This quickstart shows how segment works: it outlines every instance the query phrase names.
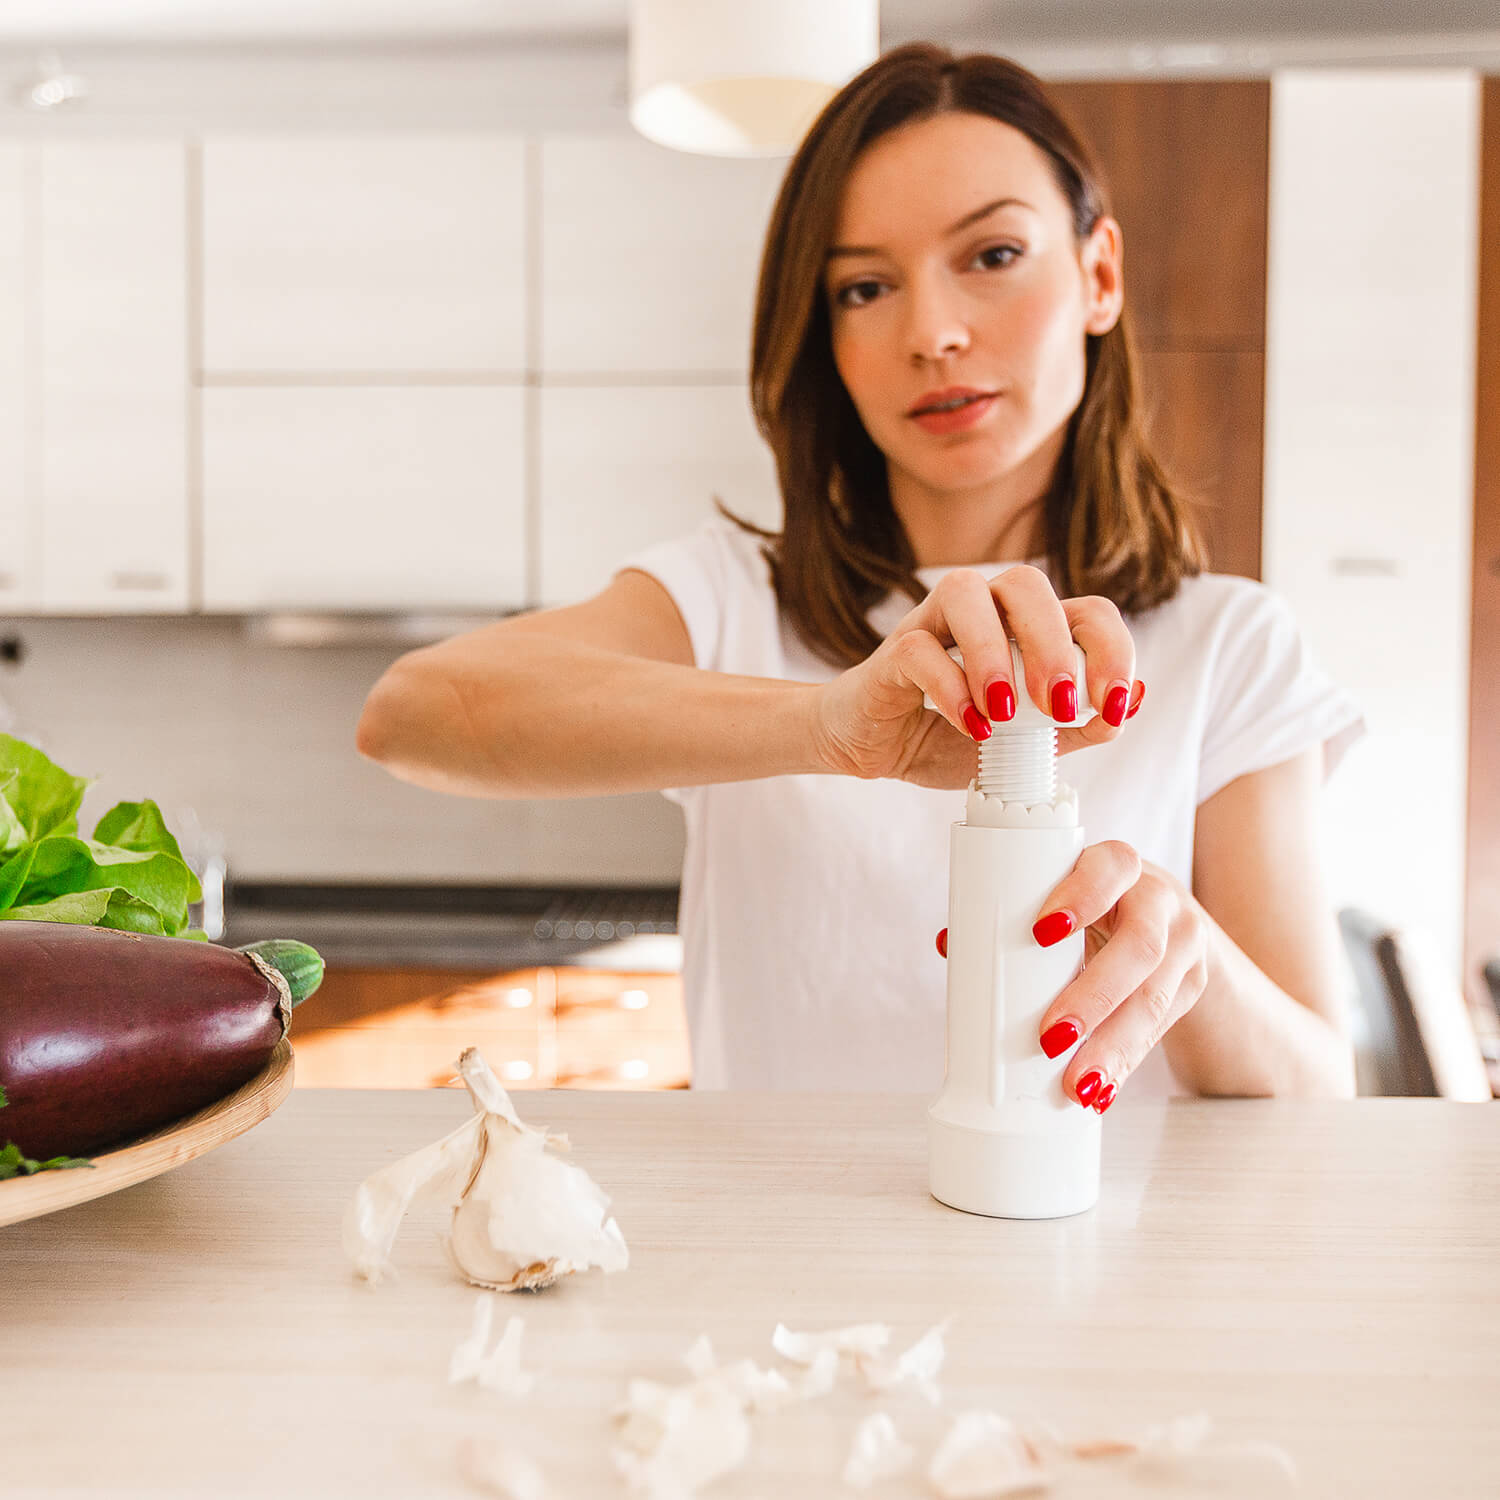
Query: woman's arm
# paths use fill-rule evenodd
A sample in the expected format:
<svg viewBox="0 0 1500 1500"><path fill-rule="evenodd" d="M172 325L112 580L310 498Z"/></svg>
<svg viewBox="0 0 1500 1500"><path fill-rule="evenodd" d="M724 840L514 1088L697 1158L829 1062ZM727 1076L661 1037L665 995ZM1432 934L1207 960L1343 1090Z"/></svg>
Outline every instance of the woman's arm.
<svg viewBox="0 0 1500 1500"><path fill-rule="evenodd" d="M478 798L547 798L597 796L822 771L813 747L813 685L717 673L496 625L438 646L411 653L387 672L370 695L359 725L358 749L400 779L433 790Z"/></svg>
<svg viewBox="0 0 1500 1500"><path fill-rule="evenodd" d="M1196 822L1193 894L1208 919L1208 981L1197 1003L1167 1032L1161 1044L1183 1085L1209 1095L1305 1095L1351 1097L1355 1091L1354 1063L1345 1006L1346 982L1333 907L1324 884L1318 826L1318 802L1323 776L1323 751L1320 745L1291 760L1238 778L1200 805Z"/></svg>

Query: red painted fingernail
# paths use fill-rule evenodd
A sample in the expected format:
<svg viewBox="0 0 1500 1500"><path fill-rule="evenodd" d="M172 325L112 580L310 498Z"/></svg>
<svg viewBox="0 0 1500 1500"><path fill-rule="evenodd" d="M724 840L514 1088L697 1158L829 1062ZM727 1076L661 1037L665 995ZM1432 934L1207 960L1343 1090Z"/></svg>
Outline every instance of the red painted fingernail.
<svg viewBox="0 0 1500 1500"><path fill-rule="evenodd" d="M1007 723L1015 715L1015 695L1010 682L1000 679L990 683L987 688L987 703L990 720Z"/></svg>
<svg viewBox="0 0 1500 1500"><path fill-rule="evenodd" d="M1103 1088L1094 1101L1093 1106L1097 1113L1101 1115L1107 1110L1112 1102L1116 1092L1116 1085L1112 1082Z"/></svg>
<svg viewBox="0 0 1500 1500"><path fill-rule="evenodd" d="M974 740L981 741L988 739L991 734L991 726L978 712L972 704L965 706L962 713L962 718L966 729Z"/></svg>
<svg viewBox="0 0 1500 1500"><path fill-rule="evenodd" d="M1081 1033L1079 1027L1071 1020L1061 1020L1049 1028L1041 1036L1041 1047L1049 1059L1054 1059L1076 1043Z"/></svg>
<svg viewBox="0 0 1500 1500"><path fill-rule="evenodd" d="M942 957L946 959L947 955L947 945L948 929L945 927L938 933L936 941L937 950Z"/></svg>
<svg viewBox="0 0 1500 1500"><path fill-rule="evenodd" d="M1075 683L1070 678L1063 678L1053 685L1051 696L1052 716L1058 722L1069 723L1075 719L1077 710L1077 692Z"/></svg>
<svg viewBox="0 0 1500 1500"><path fill-rule="evenodd" d="M1129 689L1123 684L1118 684L1110 689L1106 697L1102 713L1104 720L1112 727L1118 727L1124 722L1129 702Z"/></svg>
<svg viewBox="0 0 1500 1500"><path fill-rule="evenodd" d="M1072 914L1066 911L1058 911L1049 914L1038 920L1033 927L1033 934L1037 942L1044 947L1051 946L1072 934L1076 927L1076 922Z"/></svg>
<svg viewBox="0 0 1500 1500"><path fill-rule="evenodd" d="M1134 692L1131 705L1126 714L1126 719L1133 717L1139 710L1144 698L1145 686L1143 681L1137 680L1134 686Z"/></svg>
<svg viewBox="0 0 1500 1500"><path fill-rule="evenodd" d="M1078 1080L1075 1091L1077 1098L1081 1105L1087 1107L1091 1102L1103 1083L1103 1076L1098 1070L1089 1070Z"/></svg>

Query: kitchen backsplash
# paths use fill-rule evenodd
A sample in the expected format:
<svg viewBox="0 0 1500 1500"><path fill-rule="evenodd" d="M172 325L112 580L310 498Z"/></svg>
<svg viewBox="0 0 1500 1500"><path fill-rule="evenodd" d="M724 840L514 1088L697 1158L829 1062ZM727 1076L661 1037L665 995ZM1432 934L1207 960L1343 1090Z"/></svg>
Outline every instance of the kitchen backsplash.
<svg viewBox="0 0 1500 1500"><path fill-rule="evenodd" d="M357 755L354 730L365 695L399 648L270 646L247 640L237 619L201 618L27 619L0 621L0 635L23 642L20 664L0 663L0 700L9 710L13 731L30 739L71 772L98 778L85 797L81 823L87 832L114 801L153 797L172 823L174 812L191 807L205 829L222 835L231 878L634 884L676 882L681 870L683 819L677 806L655 793L603 798L491 801L448 796L402 783Z"/></svg>

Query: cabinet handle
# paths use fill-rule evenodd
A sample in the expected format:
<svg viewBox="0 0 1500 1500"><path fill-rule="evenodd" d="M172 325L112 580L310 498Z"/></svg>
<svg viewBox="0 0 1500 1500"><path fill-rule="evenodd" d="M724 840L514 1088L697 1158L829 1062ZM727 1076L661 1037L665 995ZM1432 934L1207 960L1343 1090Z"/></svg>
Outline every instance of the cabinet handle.
<svg viewBox="0 0 1500 1500"><path fill-rule="evenodd" d="M604 1065L589 1069L579 1069L558 1073L556 1079L557 1086L563 1087L585 1081L605 1082L610 1081L622 1081L639 1082L646 1080L652 1075L649 1063L643 1059L630 1059L617 1064Z"/></svg>
<svg viewBox="0 0 1500 1500"><path fill-rule="evenodd" d="M642 1011L650 1006L650 992L641 988L630 988L615 993L576 999L560 996L556 1004L557 1014L563 1014L576 1010L611 1010Z"/></svg>
<svg viewBox="0 0 1500 1500"><path fill-rule="evenodd" d="M110 577L110 586L117 591L146 592L158 592L167 589L170 581L167 575L161 572L124 570L113 573Z"/></svg>

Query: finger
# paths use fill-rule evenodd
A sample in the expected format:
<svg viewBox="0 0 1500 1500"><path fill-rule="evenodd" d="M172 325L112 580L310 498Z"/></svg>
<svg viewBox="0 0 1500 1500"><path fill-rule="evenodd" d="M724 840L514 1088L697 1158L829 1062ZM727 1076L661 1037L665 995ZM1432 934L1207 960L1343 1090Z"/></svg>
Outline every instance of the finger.
<svg viewBox="0 0 1500 1500"><path fill-rule="evenodd" d="M972 704L967 676L930 631L915 628L897 638L891 649L889 663L902 682L919 688L934 707L955 728L972 740L988 739L991 726Z"/></svg>
<svg viewBox="0 0 1500 1500"><path fill-rule="evenodd" d="M1025 673L1027 694L1039 709L1063 725L1077 717L1076 653L1072 632L1065 611L1045 573L1033 566L1021 564L1008 569L988 581L1009 630L1020 647Z"/></svg>
<svg viewBox="0 0 1500 1500"><path fill-rule="evenodd" d="M933 592L950 633L963 658L963 667L972 700L989 719L1006 721L1014 716L1016 701L1010 642L989 581L982 573L973 569L957 569L944 576Z"/></svg>
<svg viewBox="0 0 1500 1500"><path fill-rule="evenodd" d="M1168 1032L1197 1002L1207 984L1207 964L1198 942L1170 939L1166 959L1111 1012L1069 1062L1061 1085L1066 1095L1103 1113L1113 1101L1119 1089Z"/></svg>
<svg viewBox="0 0 1500 1500"><path fill-rule="evenodd" d="M1102 715L1096 714L1077 726L1058 726L1057 752L1060 756L1115 738L1115 733ZM1124 717L1127 723L1138 712L1144 696L1144 683L1138 680L1134 684L1130 705Z"/></svg>
<svg viewBox="0 0 1500 1500"><path fill-rule="evenodd" d="M1161 966L1167 957L1171 923L1178 904L1172 892L1163 883L1139 881L1117 902L1117 918L1107 941L1047 1008L1040 1023L1039 1040L1043 1050L1054 1058L1069 1046L1068 1034L1091 1039L1104 1020Z"/></svg>
<svg viewBox="0 0 1500 1500"><path fill-rule="evenodd" d="M1100 596L1086 596L1063 601L1062 606L1073 638L1084 649L1087 666L1087 689L1089 698L1111 731L1118 731L1128 712L1135 668L1134 642L1119 609L1111 600ZM1113 733L1102 738L1114 738Z"/></svg>
<svg viewBox="0 0 1500 1500"><path fill-rule="evenodd" d="M1049 894L1038 912L1032 933L1041 946L1048 946L1101 920L1140 879L1142 868L1139 854L1127 843L1108 840L1086 846L1070 871Z"/></svg>

